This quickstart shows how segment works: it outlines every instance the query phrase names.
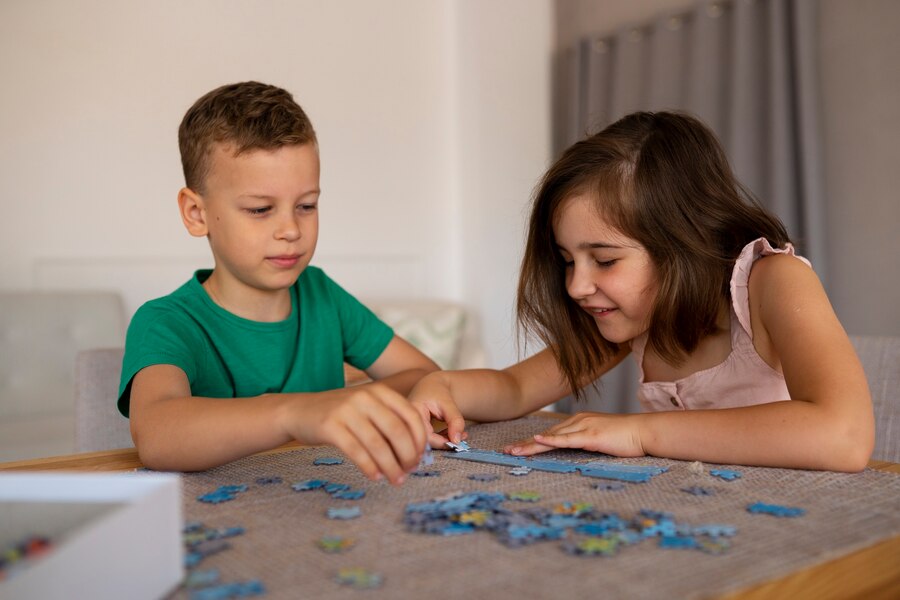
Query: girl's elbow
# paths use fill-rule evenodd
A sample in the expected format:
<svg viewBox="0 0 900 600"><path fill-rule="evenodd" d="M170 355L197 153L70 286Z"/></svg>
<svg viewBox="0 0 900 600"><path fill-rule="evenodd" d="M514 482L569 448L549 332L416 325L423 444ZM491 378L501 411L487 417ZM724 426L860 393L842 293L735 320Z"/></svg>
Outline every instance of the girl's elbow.
<svg viewBox="0 0 900 600"><path fill-rule="evenodd" d="M832 459L835 464L830 470L852 473L859 472L866 468L871 458L875 443L874 423L863 422L865 423L850 424L840 428L832 436L834 446L831 452Z"/></svg>

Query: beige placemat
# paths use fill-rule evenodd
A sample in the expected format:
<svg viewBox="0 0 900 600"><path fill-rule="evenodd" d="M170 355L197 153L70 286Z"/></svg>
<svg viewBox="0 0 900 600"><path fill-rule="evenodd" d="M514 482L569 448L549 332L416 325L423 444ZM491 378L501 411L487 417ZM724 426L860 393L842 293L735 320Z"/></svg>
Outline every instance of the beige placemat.
<svg viewBox="0 0 900 600"><path fill-rule="evenodd" d="M730 483L708 475L711 465L701 474L692 473L687 462L651 458L610 460L621 464L668 466L668 471L643 484L628 484L620 491L599 491L592 486L602 480L582 476L534 471L523 477L508 475L509 468L446 458L440 451L432 468L442 471L441 477L411 478L401 488L367 481L349 461L337 466L313 466L314 458L341 455L333 448L314 448L243 459L217 469L184 476L185 519L214 527L243 526L247 533L229 540L231 548L203 560L197 569L219 569L222 581L261 579L270 598L581 598L692 598L713 596L778 577L900 534L900 475L869 470L856 475L782 469L735 467L743 477ZM502 492L535 491L542 495L537 505L550 507L562 502L587 502L628 519L642 508L671 512L678 523L734 525L738 531L725 555L711 555L689 549L660 549L652 538L626 547L614 557L579 557L563 552L560 541L547 541L516 549L507 548L486 532L450 537L408 532L402 522L406 504L427 501L457 490ZM488 450L546 429L548 420L534 416L510 422L472 426L469 430L471 447ZM323 479L367 490L362 500L336 500L323 491L294 492L290 484L309 479ZM339 568L359 566L382 574L385 582L378 590L355 590L333 581ZM806 515L791 519L749 514L745 508L754 501L806 508ZM205 504L195 497L229 484L247 484L250 488L227 503ZM356 545L343 554L326 554L314 542L327 534L356 538ZM347 522L326 518L327 508L359 506L363 515ZM541 456L579 461L596 460L599 455L576 451L556 451ZM713 496L694 496L680 490L696 484L716 491ZM468 479L472 473L498 473L501 479L486 484ZM281 477L283 484L256 485L259 477ZM175 597L189 596L183 589Z"/></svg>

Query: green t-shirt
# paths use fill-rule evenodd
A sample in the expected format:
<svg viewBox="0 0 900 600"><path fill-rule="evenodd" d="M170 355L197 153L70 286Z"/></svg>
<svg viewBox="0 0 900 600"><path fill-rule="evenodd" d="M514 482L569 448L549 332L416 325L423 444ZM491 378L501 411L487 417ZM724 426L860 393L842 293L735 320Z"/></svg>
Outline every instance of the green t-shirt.
<svg viewBox="0 0 900 600"><path fill-rule="evenodd" d="M140 369L157 364L175 365L186 373L193 396L222 398L255 396L266 393L315 392L344 387L343 362L347 362L360 369L366 369L381 355L393 337L393 330L318 268L309 265L291 288L292 310L289 318L279 322L257 322L238 317L214 303L201 285L211 274L210 270L198 270L192 279L169 295L146 303L136 312L128 328L118 402L119 412L128 417L131 381Z"/></svg>

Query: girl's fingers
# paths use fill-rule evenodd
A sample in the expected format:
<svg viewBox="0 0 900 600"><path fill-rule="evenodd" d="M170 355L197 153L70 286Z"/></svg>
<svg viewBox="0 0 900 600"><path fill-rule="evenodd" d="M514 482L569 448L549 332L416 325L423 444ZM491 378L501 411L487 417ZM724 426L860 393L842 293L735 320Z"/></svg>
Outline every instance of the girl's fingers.
<svg viewBox="0 0 900 600"><path fill-rule="evenodd" d="M583 431L576 431L575 432L536 434L535 439L538 443L556 448L582 448L591 440L587 439Z"/></svg>

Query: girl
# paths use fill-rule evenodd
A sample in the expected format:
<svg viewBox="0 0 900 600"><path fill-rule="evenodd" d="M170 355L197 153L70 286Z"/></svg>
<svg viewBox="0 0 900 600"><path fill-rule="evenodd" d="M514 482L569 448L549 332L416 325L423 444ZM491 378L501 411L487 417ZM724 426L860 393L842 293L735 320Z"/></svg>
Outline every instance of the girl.
<svg viewBox="0 0 900 600"><path fill-rule="evenodd" d="M864 469L874 445L874 418L865 374L809 262L797 256L782 223L755 202L734 177L716 137L700 121L680 113L635 113L569 148L544 176L534 202L518 287L517 314L526 334L535 333L548 348L502 371L482 370L432 373L420 381L409 397L428 427L432 445L447 441L430 428L431 415L448 423L447 437L456 442L465 437L463 417L482 422L518 418L583 388L632 354L640 369L641 414L579 413L538 435L503 448L511 454L530 455L557 448L580 448L624 457L655 456L722 463L849 471Z"/></svg>

